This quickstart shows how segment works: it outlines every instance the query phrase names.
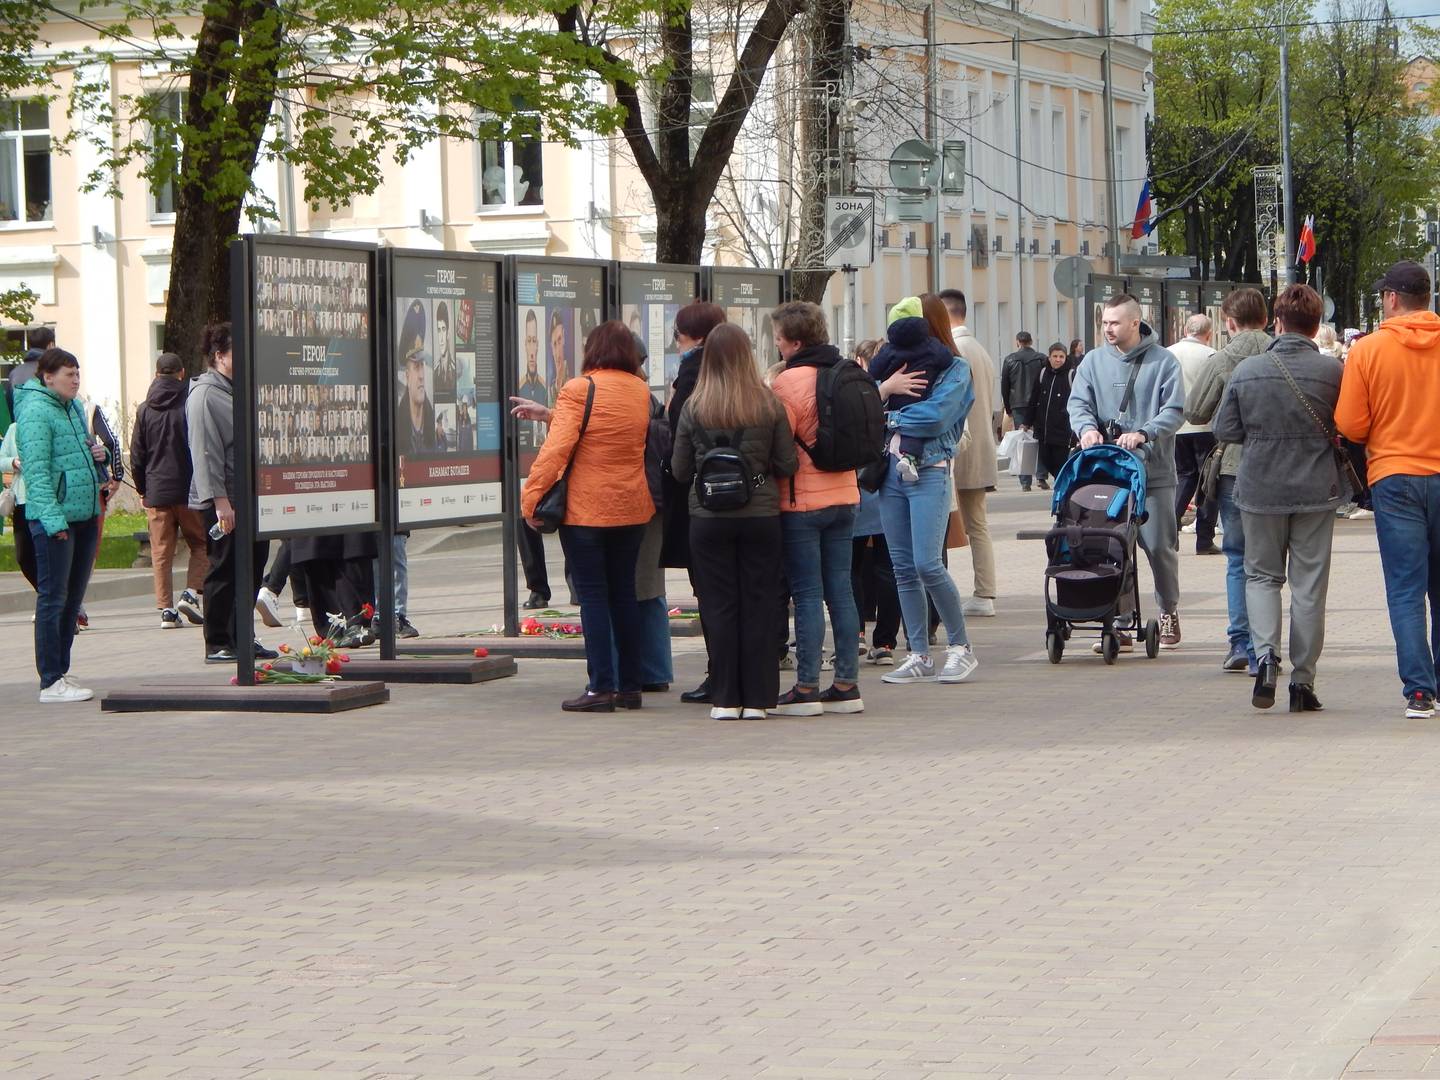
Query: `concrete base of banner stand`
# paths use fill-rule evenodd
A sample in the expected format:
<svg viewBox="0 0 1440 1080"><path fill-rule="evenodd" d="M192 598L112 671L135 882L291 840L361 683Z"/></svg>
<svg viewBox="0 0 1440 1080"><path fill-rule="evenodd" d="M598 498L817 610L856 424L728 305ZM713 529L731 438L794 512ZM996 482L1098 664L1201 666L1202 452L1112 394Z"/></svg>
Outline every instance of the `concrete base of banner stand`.
<svg viewBox="0 0 1440 1080"><path fill-rule="evenodd" d="M397 642L396 651L402 657L441 656L473 656L475 648L485 648L489 653L520 659L584 659L584 643L582 638L556 639L542 636L526 637L477 636L473 637L408 639Z"/></svg>
<svg viewBox="0 0 1440 1080"><path fill-rule="evenodd" d="M100 698L102 712L151 712L155 711L202 712L246 712L331 714L388 702L391 696L384 682L372 681L362 682L339 682L238 686L203 683L187 684L171 682L163 686L139 686L108 691Z"/></svg>
<svg viewBox="0 0 1440 1080"><path fill-rule="evenodd" d="M672 617L669 621L671 637L695 637L702 635L699 618L676 618Z"/></svg>
<svg viewBox="0 0 1440 1080"><path fill-rule="evenodd" d="M409 657L387 660L351 654L351 661L341 666L341 678L346 681L377 680L394 683L476 684L516 675L517 667L513 655L493 655L483 658L470 657L416 658Z"/></svg>

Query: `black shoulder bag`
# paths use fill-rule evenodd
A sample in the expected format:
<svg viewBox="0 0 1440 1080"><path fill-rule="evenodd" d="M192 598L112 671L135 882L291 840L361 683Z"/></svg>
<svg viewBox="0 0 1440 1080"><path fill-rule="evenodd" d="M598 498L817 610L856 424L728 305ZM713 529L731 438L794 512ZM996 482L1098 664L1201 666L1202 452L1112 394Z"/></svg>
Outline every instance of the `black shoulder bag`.
<svg viewBox="0 0 1440 1080"><path fill-rule="evenodd" d="M579 431L566 466L560 477L537 503L533 516L541 523L537 531L544 533L553 533L563 524L566 513L568 480L579 444L587 429L595 398L595 384L593 378L587 377L588 387L585 407Z"/></svg>

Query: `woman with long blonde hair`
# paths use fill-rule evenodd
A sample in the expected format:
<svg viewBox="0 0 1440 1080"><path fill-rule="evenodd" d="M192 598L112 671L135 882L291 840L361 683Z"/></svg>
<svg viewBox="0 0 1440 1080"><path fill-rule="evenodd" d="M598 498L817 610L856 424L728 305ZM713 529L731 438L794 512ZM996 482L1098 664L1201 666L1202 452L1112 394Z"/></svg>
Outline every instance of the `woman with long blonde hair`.
<svg viewBox="0 0 1440 1080"><path fill-rule="evenodd" d="M761 380L749 338L741 328L728 323L714 327L706 339L695 391L681 411L671 462L672 473L681 484L689 484L691 568L709 649L712 719L761 719L777 702L780 680L771 638L754 630L773 621L783 543L777 478L792 476L797 467L795 442L784 407Z"/></svg>

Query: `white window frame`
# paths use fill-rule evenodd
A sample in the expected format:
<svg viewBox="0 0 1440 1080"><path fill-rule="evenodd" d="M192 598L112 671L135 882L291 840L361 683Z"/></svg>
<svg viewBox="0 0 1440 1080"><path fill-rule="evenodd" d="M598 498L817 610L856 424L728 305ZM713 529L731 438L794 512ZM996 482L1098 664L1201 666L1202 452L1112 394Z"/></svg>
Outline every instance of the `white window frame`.
<svg viewBox="0 0 1440 1080"><path fill-rule="evenodd" d="M13 154L16 182L22 195L14 219L0 221L0 230L32 228L54 228L55 185L53 167L54 150L49 145L50 131L48 109L44 102L33 98L0 98L0 105L15 106L17 126L23 125L24 106L28 103L40 103L46 110L46 126L42 128L28 128L18 126L14 129L0 130L0 154ZM24 143L27 138L42 135L47 139L47 152L52 164L48 209L49 217L33 219L29 217L28 194L25 190Z"/></svg>
<svg viewBox="0 0 1440 1080"><path fill-rule="evenodd" d="M476 137L474 148L475 178L475 202L477 215L534 214L542 213L544 209L544 158L545 144L541 139L516 141ZM524 203L517 189L520 182L518 170L515 164L515 151L527 142L533 142L538 146L541 157L541 202ZM485 156L486 146L497 145L502 150L504 163L500 167L505 171L504 202L485 202Z"/></svg>
<svg viewBox="0 0 1440 1080"><path fill-rule="evenodd" d="M152 180L147 183L147 208L149 220L156 224L174 223L176 215L174 210L162 211L159 207L159 198ZM158 90L151 93L156 97L174 98L179 117L183 118L188 90ZM171 188L171 201L173 206L176 197L174 188L178 178L178 166L177 174L164 182ZM152 130L147 133L147 144L154 146L156 133Z"/></svg>

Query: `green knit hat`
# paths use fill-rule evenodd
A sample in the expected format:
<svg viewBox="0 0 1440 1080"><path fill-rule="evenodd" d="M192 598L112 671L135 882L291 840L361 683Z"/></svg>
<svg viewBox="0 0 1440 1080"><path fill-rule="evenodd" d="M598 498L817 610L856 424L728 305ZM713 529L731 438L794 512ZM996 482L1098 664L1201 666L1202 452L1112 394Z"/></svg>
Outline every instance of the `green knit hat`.
<svg viewBox="0 0 1440 1080"><path fill-rule="evenodd" d="M890 309L887 321L887 326L893 324L900 319L909 318L924 318L921 300L913 296L902 299Z"/></svg>

